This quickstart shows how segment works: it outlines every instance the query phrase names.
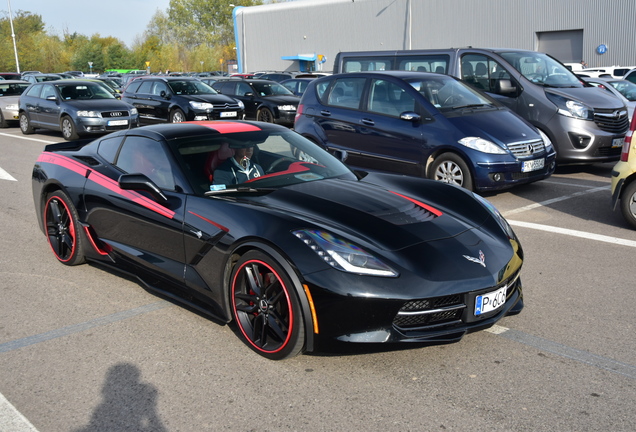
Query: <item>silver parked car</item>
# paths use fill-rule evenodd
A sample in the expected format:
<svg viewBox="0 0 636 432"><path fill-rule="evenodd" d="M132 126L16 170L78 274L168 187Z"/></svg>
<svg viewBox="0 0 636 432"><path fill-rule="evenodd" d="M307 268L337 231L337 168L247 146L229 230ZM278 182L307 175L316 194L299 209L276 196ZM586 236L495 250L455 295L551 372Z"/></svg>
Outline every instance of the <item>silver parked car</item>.
<svg viewBox="0 0 636 432"><path fill-rule="evenodd" d="M19 116L18 117L19 107L19 97L30 84L28 82L20 80L2 80L0 83L0 128L7 128L13 123L17 124Z"/></svg>
<svg viewBox="0 0 636 432"><path fill-rule="evenodd" d="M35 128L42 128L61 131L64 139L70 140L78 139L81 135L106 133L119 130L132 128L139 126L139 116L136 108L116 98L106 88L104 84L89 80L71 79L36 83L27 88L20 98L19 111L19 117L20 127L23 134L32 134Z"/></svg>

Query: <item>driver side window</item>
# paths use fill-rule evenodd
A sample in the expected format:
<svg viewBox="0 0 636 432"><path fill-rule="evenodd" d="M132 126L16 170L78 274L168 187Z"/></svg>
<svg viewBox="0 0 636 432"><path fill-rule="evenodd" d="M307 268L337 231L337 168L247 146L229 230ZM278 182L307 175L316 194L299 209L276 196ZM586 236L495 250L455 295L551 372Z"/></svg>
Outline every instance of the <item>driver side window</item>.
<svg viewBox="0 0 636 432"><path fill-rule="evenodd" d="M145 175L149 178L162 189L175 190L175 182L171 163L166 152L160 142L143 137L135 136L129 136L125 140L117 159L116 165L125 172L131 174L141 173Z"/></svg>
<svg viewBox="0 0 636 432"><path fill-rule="evenodd" d="M509 72L498 62L489 56L478 54L467 54L462 57L461 66L462 66L461 75L461 79L473 87L486 92L499 93L500 85L501 80L513 80ZM514 82L510 83L514 86Z"/></svg>

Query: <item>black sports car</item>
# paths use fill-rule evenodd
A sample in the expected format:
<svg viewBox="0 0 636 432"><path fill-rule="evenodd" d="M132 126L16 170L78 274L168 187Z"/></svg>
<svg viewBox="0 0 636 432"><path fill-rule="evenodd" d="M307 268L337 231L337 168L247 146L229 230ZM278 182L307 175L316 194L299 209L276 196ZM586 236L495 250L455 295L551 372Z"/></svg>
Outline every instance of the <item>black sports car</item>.
<svg viewBox="0 0 636 432"><path fill-rule="evenodd" d="M505 315L520 312L523 306L520 272L523 259L522 248L508 223L489 202L463 189L438 182L388 174L352 172L342 162L291 130L274 124L240 121L215 121L157 125L116 132L88 143L73 142L48 145L36 162L33 173L34 202L40 225L57 260L71 266L88 260L116 268L139 278L146 286L228 323L233 320L248 346L269 359L281 359L316 349L320 340L359 343L457 341L466 333L489 327Z"/></svg>

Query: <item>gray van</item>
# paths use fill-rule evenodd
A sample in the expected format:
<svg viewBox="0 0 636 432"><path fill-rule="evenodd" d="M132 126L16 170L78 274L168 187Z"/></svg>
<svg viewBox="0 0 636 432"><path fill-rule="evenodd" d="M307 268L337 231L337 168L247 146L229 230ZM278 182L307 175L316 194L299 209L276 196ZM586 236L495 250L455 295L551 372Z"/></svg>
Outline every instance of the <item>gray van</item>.
<svg viewBox="0 0 636 432"><path fill-rule="evenodd" d="M618 161L625 135L629 126L628 111L621 101L600 89L587 86L560 62L547 54L528 50L510 49L483 49L464 48L458 49L341 52L336 56L333 73L386 70L402 70L432 72L452 75L485 92L507 106L546 134L557 148L557 163L589 163Z"/></svg>

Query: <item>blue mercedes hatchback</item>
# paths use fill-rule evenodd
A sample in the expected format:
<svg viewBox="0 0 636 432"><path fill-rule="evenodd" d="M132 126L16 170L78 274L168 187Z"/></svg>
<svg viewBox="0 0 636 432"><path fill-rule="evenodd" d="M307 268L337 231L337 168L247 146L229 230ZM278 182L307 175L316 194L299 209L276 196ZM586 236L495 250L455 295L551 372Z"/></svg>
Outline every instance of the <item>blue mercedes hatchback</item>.
<svg viewBox="0 0 636 432"><path fill-rule="evenodd" d="M294 129L299 133L334 153L346 156L346 163L355 169L390 172L433 179L455 184L470 190L483 191L502 189L547 178L554 172L556 153L552 144L546 135L497 101L450 76L432 73L399 71L383 71L338 74L313 80L303 95L296 115Z"/></svg>

